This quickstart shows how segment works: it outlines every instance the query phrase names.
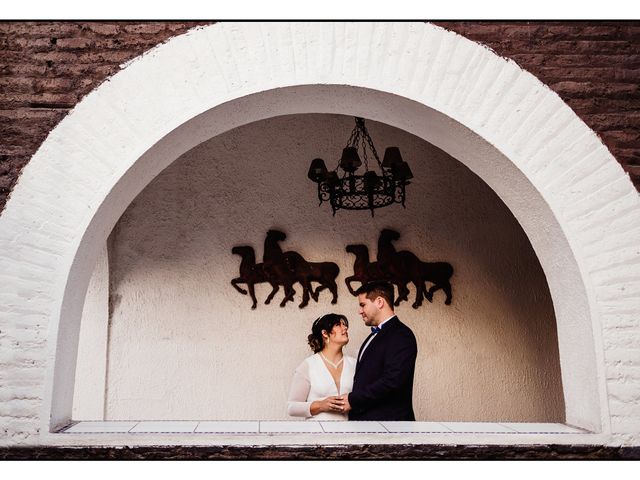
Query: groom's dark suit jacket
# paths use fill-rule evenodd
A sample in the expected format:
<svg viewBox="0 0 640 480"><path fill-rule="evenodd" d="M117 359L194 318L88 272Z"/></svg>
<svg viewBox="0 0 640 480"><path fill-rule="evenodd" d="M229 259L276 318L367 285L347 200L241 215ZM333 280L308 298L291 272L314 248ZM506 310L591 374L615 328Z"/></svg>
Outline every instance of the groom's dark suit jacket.
<svg viewBox="0 0 640 480"><path fill-rule="evenodd" d="M412 403L412 393L417 347L416 339L411 329L394 317L385 324L362 354L362 350L368 339L361 346L356 367L352 392L347 397L352 408L349 414L349 420L415 421Z"/></svg>

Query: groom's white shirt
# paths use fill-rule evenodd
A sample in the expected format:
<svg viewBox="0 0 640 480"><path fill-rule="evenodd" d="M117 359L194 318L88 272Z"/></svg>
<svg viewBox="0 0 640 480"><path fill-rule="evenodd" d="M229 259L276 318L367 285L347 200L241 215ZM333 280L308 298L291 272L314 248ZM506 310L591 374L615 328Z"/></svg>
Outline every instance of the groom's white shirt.
<svg viewBox="0 0 640 480"><path fill-rule="evenodd" d="M376 332L376 333L370 336L369 339L365 345L360 353L360 356L357 358L359 362L364 352L371 342L379 332ZM392 318L396 316L395 313L394 314L382 322L378 325L378 328L382 329L383 325Z"/></svg>

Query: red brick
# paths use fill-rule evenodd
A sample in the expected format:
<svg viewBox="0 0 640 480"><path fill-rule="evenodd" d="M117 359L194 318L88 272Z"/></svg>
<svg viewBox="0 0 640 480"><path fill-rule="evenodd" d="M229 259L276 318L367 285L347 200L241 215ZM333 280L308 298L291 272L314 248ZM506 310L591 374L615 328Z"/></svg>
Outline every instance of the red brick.
<svg viewBox="0 0 640 480"><path fill-rule="evenodd" d="M33 38L24 36L20 37L10 36L6 46L10 49L18 48L19 49L28 49L31 51L39 51L51 49L55 48L55 46L52 42L51 38L46 37L42 38Z"/></svg>
<svg viewBox="0 0 640 480"><path fill-rule="evenodd" d="M566 54L561 54L559 55L550 55L546 56L544 66L575 66L596 67L600 66L605 67L611 67L612 65L621 66L626 68L633 67L640 67L640 55L606 55Z"/></svg>
<svg viewBox="0 0 640 480"><path fill-rule="evenodd" d="M8 109L0 110L0 124L3 122L13 122L20 121L35 122L39 123L48 121L54 124L61 119L60 112L23 107L23 108Z"/></svg>
<svg viewBox="0 0 640 480"><path fill-rule="evenodd" d="M140 34L155 34L163 31L167 26L163 23L144 23L142 24L125 24L124 29L126 32Z"/></svg>
<svg viewBox="0 0 640 480"><path fill-rule="evenodd" d="M607 145L619 149L627 149L637 147L640 145L640 131L635 132L626 130L624 131L606 131L600 132L600 136Z"/></svg>
<svg viewBox="0 0 640 480"><path fill-rule="evenodd" d="M12 183L11 179L8 175L4 176L0 175L0 191L5 191L9 189L11 187Z"/></svg>
<svg viewBox="0 0 640 480"><path fill-rule="evenodd" d="M106 35L104 36L117 35L120 31L120 27L118 24L108 23L87 23L87 28L93 32L99 35Z"/></svg>
<svg viewBox="0 0 640 480"><path fill-rule="evenodd" d="M18 121L1 127L3 142L8 143L12 136L16 136L16 138L21 138L21 136L36 138L35 137L41 137L44 129L43 127L47 127L52 128L55 124L55 119L53 118L46 121L42 121L42 124L36 124L32 121L28 122L23 120L19 122Z"/></svg>
<svg viewBox="0 0 640 480"><path fill-rule="evenodd" d="M114 74L120 69L118 65L112 64L101 65L94 63L79 63L74 65L54 65L52 68L57 75L67 75L73 77L80 76L84 77L89 76L100 79L104 79Z"/></svg>
<svg viewBox="0 0 640 480"><path fill-rule="evenodd" d="M626 69L616 66L591 68L587 67L578 66L576 67L544 67L537 69L539 78L545 83L550 83L553 81L570 81L574 80L583 81L603 81L605 78L609 83L621 82L619 83L630 82L635 82L640 83L640 69Z"/></svg>
<svg viewBox="0 0 640 480"><path fill-rule="evenodd" d="M206 25L212 25L218 22L178 22L174 23L170 21L167 25L168 30L174 33L180 32L184 32L193 28L197 26Z"/></svg>
<svg viewBox="0 0 640 480"><path fill-rule="evenodd" d="M6 76L4 77L0 77L0 93L6 94L13 93L25 93L32 92L35 80L35 78L15 77Z"/></svg>
<svg viewBox="0 0 640 480"><path fill-rule="evenodd" d="M49 61L55 63L73 63L77 62L78 58L78 54L70 52L62 52L53 50L55 51L39 52L32 55L34 61L43 63Z"/></svg>
<svg viewBox="0 0 640 480"><path fill-rule="evenodd" d="M35 92L65 93L73 90L77 82L72 79L66 78L47 78L43 79L39 79L34 82L34 88Z"/></svg>
<svg viewBox="0 0 640 480"><path fill-rule="evenodd" d="M28 160L34 153L29 147L25 147L23 141L23 145L18 146L3 144L0 147L1 151L3 155L5 154L9 156L11 161L17 157L23 157ZM16 172L16 179L19 172L19 168ZM43 140L46 136L46 133L43 137Z"/></svg>
<svg viewBox="0 0 640 480"><path fill-rule="evenodd" d="M5 65L9 65L26 61L32 61L31 57L26 58L25 51L20 51L2 50L0 53L0 64Z"/></svg>
<svg viewBox="0 0 640 480"><path fill-rule="evenodd" d="M634 112L625 112L624 114L616 113L611 113L590 115L585 116L585 121L594 129L598 131L603 131L621 129L630 129L639 128L640 124L640 111Z"/></svg>
<svg viewBox="0 0 640 480"><path fill-rule="evenodd" d="M25 35L33 37L50 36L65 36L74 34L81 30L81 25L75 22L0 22L1 29L2 33L14 35Z"/></svg>
<svg viewBox="0 0 640 480"><path fill-rule="evenodd" d="M525 54L531 52L532 48L535 48L536 53L548 53L556 56L560 52L569 52L588 55L593 54L601 55L606 54L620 55L625 53L634 54L638 53L637 49L631 42L624 40L608 40L604 41L588 40L566 40L551 42L536 42L520 40L516 41L510 41L500 42L501 47L509 50L509 54Z"/></svg>
<svg viewBox="0 0 640 480"><path fill-rule="evenodd" d="M7 76L12 75L16 78L24 76L33 76L44 75L47 70L46 64L34 64L26 63L24 64L0 65L0 71L2 74Z"/></svg>
<svg viewBox="0 0 640 480"><path fill-rule="evenodd" d="M640 95L640 85L633 83L603 83L585 82L565 81L563 82L556 82L549 85L551 88L562 96L568 96L580 98L585 97L605 96L612 99L617 98L627 98Z"/></svg>
<svg viewBox="0 0 640 480"><path fill-rule="evenodd" d="M106 50L98 52L91 51L77 55L78 61L84 63L94 63L98 62L103 63L120 64L132 59L141 54L140 52L129 50Z"/></svg>
<svg viewBox="0 0 640 480"><path fill-rule="evenodd" d="M7 103L13 106L27 106L33 104L41 105L42 104L64 104L73 106L80 98L74 93L40 93L36 94L17 94L10 97Z"/></svg>
<svg viewBox="0 0 640 480"><path fill-rule="evenodd" d="M621 26L613 26L602 25L598 26L585 26L582 31L582 36L586 38L593 39L605 39L614 38L620 36L621 31L623 31L629 27Z"/></svg>
<svg viewBox="0 0 640 480"><path fill-rule="evenodd" d="M505 38L541 40L553 40L555 41L574 38L581 35L586 28L588 24L577 22L568 23L564 22L560 23L539 21L521 22L437 22L442 25L446 23L446 28L461 32L473 39L481 36L495 41L499 41Z"/></svg>
<svg viewBox="0 0 640 480"><path fill-rule="evenodd" d="M569 98L564 100L580 115L585 116L595 114L610 113L625 114L628 112L637 112L640 108L640 99L625 100L621 99L593 98Z"/></svg>
<svg viewBox="0 0 640 480"><path fill-rule="evenodd" d="M626 148L622 148L615 150L619 155L619 159L623 165L629 165L640 166L640 148L632 148L624 149Z"/></svg>
<svg viewBox="0 0 640 480"><path fill-rule="evenodd" d="M49 37L56 38L71 36L80 34L82 30L82 24L72 21L62 23L59 28L51 28L47 21L40 24L33 29L28 29L28 33L33 36L40 36L41 33L48 34Z"/></svg>
<svg viewBox="0 0 640 480"><path fill-rule="evenodd" d="M128 41L127 36L120 35L116 37L101 37L93 40L92 46L97 50L107 50L125 48L131 48L132 46L139 45L140 42L136 42Z"/></svg>
<svg viewBox="0 0 640 480"><path fill-rule="evenodd" d="M77 38L64 38L58 39L56 45L59 49L63 50L74 49L85 49L89 47L93 44L93 40L86 38Z"/></svg>
<svg viewBox="0 0 640 480"><path fill-rule="evenodd" d="M621 38L627 38L632 40L636 40L640 39L640 24L636 21L620 29L620 33L619 34Z"/></svg>
<svg viewBox="0 0 640 480"><path fill-rule="evenodd" d="M504 33L505 27L500 25L478 25L471 23L467 23L457 24L457 22L435 22L439 25L448 30L454 31L464 36L473 35L475 39L486 38L495 38L500 36Z"/></svg>

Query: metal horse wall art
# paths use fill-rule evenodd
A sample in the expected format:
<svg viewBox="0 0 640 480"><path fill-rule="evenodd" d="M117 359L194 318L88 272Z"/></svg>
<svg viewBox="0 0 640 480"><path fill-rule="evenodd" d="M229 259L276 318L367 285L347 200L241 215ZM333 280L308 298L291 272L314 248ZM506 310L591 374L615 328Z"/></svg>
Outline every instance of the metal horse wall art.
<svg viewBox="0 0 640 480"><path fill-rule="evenodd" d="M284 290L284 297L279 306L284 307L289 301L293 302L295 293L294 284L299 283L302 288L302 299L299 308L307 306L311 298L318 303L320 293L327 288L332 294L331 304L336 304L338 296L336 280L340 271L338 265L332 262L310 262L294 251L283 251L279 244L286 239L286 235L278 230L269 230L264 241L263 263L257 263L254 249L250 246L234 246L231 253L241 256L239 276L230 281L232 286L243 295L249 294L252 301L252 309L258 308L254 285L262 283L270 283L272 290L266 299L264 304L269 304L282 286ZM409 251L397 251L392 243L400 238L400 233L390 229L383 229L378 240L378 260L370 262L368 246L361 244L348 245L345 250L355 256L354 273L344 280L351 295L357 295L351 283L356 282L363 284L371 281L382 280L390 282L397 287L398 293L395 303L396 307L403 301L408 301L409 291L408 284L413 284L416 290L416 298L411 307L417 309L422 305L424 297L432 303L435 291L441 290L446 294L445 304L450 305L452 301L452 287L450 282L454 269L448 262L423 262L416 255ZM320 284L314 291L313 282ZM247 285L247 290L240 287L241 284Z"/></svg>
<svg viewBox="0 0 640 480"><path fill-rule="evenodd" d="M408 300L409 290L406 286L412 282L416 289L416 298L412 307L417 309L421 306L425 297L432 303L435 291L442 289L446 295L445 304L450 306L452 299L452 289L450 281L453 274L453 267L447 262L423 262L414 253L407 251L397 251L392 243L400 238L400 234L393 230L385 229L380 232L378 243L378 259L374 262L369 262L369 252L367 246L359 244L346 246L346 251L355 255L354 270L354 275L346 278L345 282L351 294L356 295L351 283L355 281L364 283L376 280L383 280L394 284L398 289L398 295L394 305L398 306L403 301ZM425 283L433 284L427 291Z"/></svg>
<svg viewBox="0 0 640 480"><path fill-rule="evenodd" d="M339 274L339 267L333 262L310 262L306 260L298 253L294 251L283 252L279 243L287 238L283 232L276 230L268 230L264 245L263 263L256 264L255 250L249 246L237 246L232 248L232 253L241 256L240 276L231 280L232 287L245 296L248 292L252 300L252 309L257 308L257 300L255 294L255 285L261 283L268 283L273 287L264 304L269 304L282 285L285 296L279 306L284 307L288 301L292 301L296 292L292 285L299 283L303 289L303 296L298 308L304 308L309 302L310 297L318 302L320 292L327 289L333 294L331 304L337 303L338 296L336 279ZM312 286L313 282L320 284L314 292ZM242 289L238 284L247 284L247 290Z"/></svg>

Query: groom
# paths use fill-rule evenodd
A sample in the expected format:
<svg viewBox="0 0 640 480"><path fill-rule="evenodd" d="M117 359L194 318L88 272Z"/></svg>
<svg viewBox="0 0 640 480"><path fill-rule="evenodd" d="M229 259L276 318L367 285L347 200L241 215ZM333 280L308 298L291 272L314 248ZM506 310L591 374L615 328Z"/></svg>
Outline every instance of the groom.
<svg viewBox="0 0 640 480"><path fill-rule="evenodd" d="M357 291L359 306L359 313L363 318L365 325L372 327L372 331L361 347L358 355L352 392L344 397L344 411L349 412L349 420L410 421L414 421L415 417L412 406L412 393L417 347L416 339L411 329L399 321L393 312L394 296L393 286L386 282L371 282L361 286Z"/></svg>

